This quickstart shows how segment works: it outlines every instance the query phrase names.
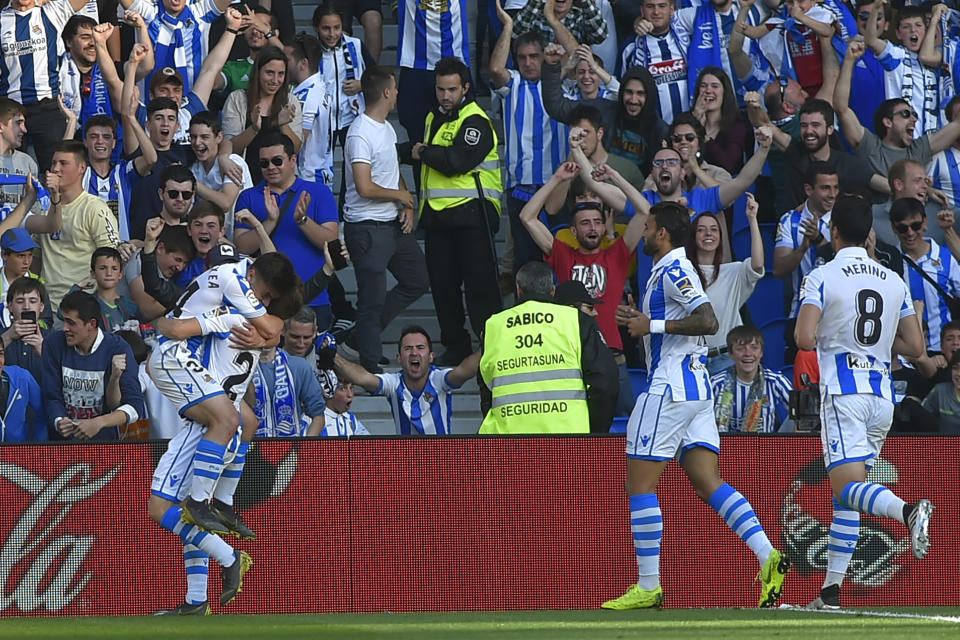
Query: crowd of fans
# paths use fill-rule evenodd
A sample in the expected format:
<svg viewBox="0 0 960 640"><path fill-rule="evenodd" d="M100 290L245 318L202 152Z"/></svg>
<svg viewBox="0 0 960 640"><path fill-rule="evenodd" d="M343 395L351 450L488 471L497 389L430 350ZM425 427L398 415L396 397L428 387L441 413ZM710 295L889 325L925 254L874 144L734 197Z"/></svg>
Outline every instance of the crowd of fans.
<svg viewBox="0 0 960 640"><path fill-rule="evenodd" d="M721 329L706 341L718 426L727 431L780 432L792 429L787 410L791 389L817 382L816 357L796 349L793 332L803 276L832 257L829 215L840 193L870 199L876 219L867 252L906 280L926 333L928 354L894 363L900 430L960 433L960 244L955 219L960 192L960 12L943 4L856 0L682 0L481 0L475 34L478 57L490 43L488 63L470 59L468 0L398 1L398 78L378 64L382 47L381 3L329 1L315 8L312 34L295 34L289 0L233 5L230 0L12 0L0 13L0 240L2 251L0 352L3 441L88 438L170 437L178 419L144 370L155 319L168 312L224 242L249 255L276 250L289 255L306 286L304 308L286 323L282 347L263 351L249 395L263 436L366 434L352 408L353 384L388 397L401 432L450 433L449 393L477 373L474 349L486 318L503 308L494 291L467 300L473 334L443 329L443 350L419 387L405 380L434 361L432 337L415 326L401 335L400 373L383 373L381 331L431 284L438 315L450 316L438 280L455 238L433 222L424 253L414 241L421 162L431 154L423 136L428 112L448 113L487 93L502 148L502 214L509 234L499 273L501 293L513 293L513 275L526 262L546 260L560 282L578 280L597 304L588 306L620 368L619 416L629 415L635 397L629 369L643 368L644 353L617 321L617 308L640 299L653 264L643 250L643 215L658 201L683 202L694 229L687 252L714 307ZM459 73L455 57L466 64L463 101L445 107L434 73ZM341 254L356 263L360 305L349 299L331 264ZM759 321L746 306L760 283L770 281L763 304L776 310ZM410 142L398 145L387 115L395 108ZM358 231L360 225L396 227L396 238ZM497 133L475 133L490 148L479 155L498 154ZM413 163L416 186L400 179L398 162ZM763 366L764 351L786 365L783 372ZM363 41L350 35L354 17L365 28ZM386 270L397 275L398 287L386 292ZM341 343L334 354L327 330Z"/></svg>

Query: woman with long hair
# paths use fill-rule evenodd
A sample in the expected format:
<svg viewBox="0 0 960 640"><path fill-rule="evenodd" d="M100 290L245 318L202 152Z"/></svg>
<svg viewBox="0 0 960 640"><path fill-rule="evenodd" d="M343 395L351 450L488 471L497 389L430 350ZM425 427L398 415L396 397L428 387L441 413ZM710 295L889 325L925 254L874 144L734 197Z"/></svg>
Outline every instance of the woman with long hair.
<svg viewBox="0 0 960 640"><path fill-rule="evenodd" d="M249 166L254 184L263 179L259 163L260 140L264 132L277 127L293 141L295 150L299 152L303 139L301 103L287 85L287 58L282 50L274 46L267 46L260 51L256 59L247 89L234 91L227 97L222 115L222 127L225 138L231 140L234 152L244 156Z"/></svg>
<svg viewBox="0 0 960 640"><path fill-rule="evenodd" d="M732 366L733 362L726 353L726 336L731 329L742 324L739 310L753 292L757 283L764 274L764 249L757 218L758 206L752 194L748 194L747 216L751 235L751 256L740 262L722 262L721 244L725 229L713 213L702 213L693 222L695 230L686 247L686 254L696 270L719 322L718 332L711 336L706 336L708 351L707 369L711 375Z"/></svg>
<svg viewBox="0 0 960 640"><path fill-rule="evenodd" d="M719 67L709 66L702 69L697 79L694 96L694 103L691 111L694 116L704 127L706 142L702 150L703 157L709 163L723 168L732 174L739 172L743 165L751 131L741 117L737 102L737 98L730 80L725 71Z"/></svg>

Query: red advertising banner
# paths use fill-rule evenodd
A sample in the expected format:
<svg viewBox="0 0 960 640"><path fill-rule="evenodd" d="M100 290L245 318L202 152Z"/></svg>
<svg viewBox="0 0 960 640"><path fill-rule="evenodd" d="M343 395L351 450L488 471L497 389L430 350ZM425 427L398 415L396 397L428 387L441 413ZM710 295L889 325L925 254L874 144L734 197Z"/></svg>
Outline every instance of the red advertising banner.
<svg viewBox="0 0 960 640"><path fill-rule="evenodd" d="M235 543L252 554L255 564L238 599L221 611L245 613L591 608L620 593L637 577L623 486L622 437L569 437L565 438L467 438L264 441L254 446L236 499L244 517L260 536L256 541ZM181 603L185 586L181 541L148 520L146 508L152 469L164 445L144 444L0 446L0 484L4 507L0 520L0 615L140 615ZM871 476L910 502L926 496L937 506L931 527L932 550L923 562L912 558L908 530L900 523L863 516L861 538L842 594L846 606L960 605L960 556L951 552L957 535L960 440L945 438L890 438ZM773 543L793 557L796 564L785 585L784 602L804 605L816 596L824 576L831 503L817 437L724 437L722 475L751 501ZM698 500L678 467L671 464L658 489L665 520L661 568L667 607L755 606L758 594L756 558L709 507ZM219 572L211 560L209 593L214 602L220 590Z"/></svg>

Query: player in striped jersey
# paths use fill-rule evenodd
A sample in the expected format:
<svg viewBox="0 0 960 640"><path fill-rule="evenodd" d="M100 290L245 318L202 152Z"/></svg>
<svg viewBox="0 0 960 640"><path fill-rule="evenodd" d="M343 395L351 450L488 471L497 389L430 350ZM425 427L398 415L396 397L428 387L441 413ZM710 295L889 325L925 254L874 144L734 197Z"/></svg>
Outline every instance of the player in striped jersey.
<svg viewBox="0 0 960 640"><path fill-rule="evenodd" d="M643 0L643 15L634 22L636 37L625 46L621 55L621 73L634 66L641 66L648 69L656 82L658 93L658 108L662 119L670 124L675 116L688 110L690 105L690 91L688 86L687 55L688 42L682 41L672 24L675 13L674 0Z"/></svg>
<svg viewBox="0 0 960 640"><path fill-rule="evenodd" d="M417 326L408 326L402 330L398 348L397 360L401 368L400 372L372 374L362 367L346 360L338 354L333 363L339 377L362 387L371 394L384 396L390 404L398 434L405 435L444 435L452 433L453 406L451 393L477 374L480 357L479 350L470 355L455 368L440 368L433 365L434 357L432 341L424 328Z"/></svg>
<svg viewBox="0 0 960 640"><path fill-rule="evenodd" d="M924 342L907 287L897 274L869 258L864 247L874 219L868 201L854 196L841 196L831 220L831 241L836 254L832 261L811 271L804 280L802 301L795 332L797 346L805 350L816 349L820 369L822 444L833 495L833 517L828 546L828 572L819 597L810 606L814 608L839 608L839 590L857 542L860 513L895 519L909 526L914 557L923 558L929 549L928 524L933 506L925 499L910 506L883 485L866 482L867 474L882 447L893 418L893 387L890 375L891 358L899 354L913 359L924 353Z"/></svg>
<svg viewBox="0 0 960 640"><path fill-rule="evenodd" d="M41 5L35 0L13 0L0 13L0 94L24 105L29 142L33 143L40 171L50 169L54 146L63 136L66 124L56 99L60 94L59 66L62 43L59 36L70 17L87 5L87 0L52 0Z"/></svg>
<svg viewBox="0 0 960 640"><path fill-rule="evenodd" d="M638 397L627 427L626 451L627 457L626 482L639 579L623 596L603 603L603 609L630 609L662 606L664 597L660 582L659 560L663 526L661 511L655 491L660 477L671 459L679 454L680 463L699 497L710 505L754 552L761 564L762 592L759 603L761 607L775 606L791 561L772 546L747 499L720 478L718 467L719 437L714 417L706 361L706 346L703 336L717 332L719 322L684 249L692 230L686 206L667 201L653 206L647 219L643 251L655 261L642 302L642 313L630 307L619 307L618 318L635 337L643 337L650 387Z"/></svg>

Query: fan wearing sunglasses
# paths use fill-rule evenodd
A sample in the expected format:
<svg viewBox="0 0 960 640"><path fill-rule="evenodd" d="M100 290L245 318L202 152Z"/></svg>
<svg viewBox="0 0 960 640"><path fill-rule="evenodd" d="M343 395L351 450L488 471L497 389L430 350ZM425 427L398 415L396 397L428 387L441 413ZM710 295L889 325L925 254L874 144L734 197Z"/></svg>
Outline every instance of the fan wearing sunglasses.
<svg viewBox="0 0 960 640"><path fill-rule="evenodd" d="M180 164L174 164L164 168L161 173L158 191L162 206L160 216L166 224L173 225L184 224L188 213L193 203L196 189L196 180L190 169Z"/></svg>
<svg viewBox="0 0 960 640"><path fill-rule="evenodd" d="M707 189L731 180L732 176L727 170L704 161L702 151L706 136L704 126L691 114L687 112L678 114L670 126L666 141L668 146L679 153L684 164L685 174L683 181L683 188L688 191L698 188ZM643 190L656 189L656 172L652 172L646 179Z"/></svg>
<svg viewBox="0 0 960 640"><path fill-rule="evenodd" d="M960 296L960 263L945 246L941 246L927 234L928 221L924 207L919 201L911 198L901 198L893 202L890 211L890 219L893 230L899 240L899 246L904 258L902 275L908 286L913 300L920 300L925 304L921 325L925 330L928 349L939 350L941 327L952 319L944 294L954 297ZM927 277L939 285L934 285ZM920 274L921 269L927 278Z"/></svg>

